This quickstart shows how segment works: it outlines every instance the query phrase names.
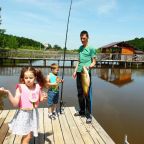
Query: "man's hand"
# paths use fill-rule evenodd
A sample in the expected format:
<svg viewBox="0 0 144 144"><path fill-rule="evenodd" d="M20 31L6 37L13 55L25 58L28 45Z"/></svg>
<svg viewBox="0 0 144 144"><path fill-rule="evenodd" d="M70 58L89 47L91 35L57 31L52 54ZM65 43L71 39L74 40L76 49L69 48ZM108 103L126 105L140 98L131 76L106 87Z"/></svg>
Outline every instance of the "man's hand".
<svg viewBox="0 0 144 144"><path fill-rule="evenodd" d="M72 76L74 80L75 79L76 79L77 74L76 73L75 71Z"/></svg>

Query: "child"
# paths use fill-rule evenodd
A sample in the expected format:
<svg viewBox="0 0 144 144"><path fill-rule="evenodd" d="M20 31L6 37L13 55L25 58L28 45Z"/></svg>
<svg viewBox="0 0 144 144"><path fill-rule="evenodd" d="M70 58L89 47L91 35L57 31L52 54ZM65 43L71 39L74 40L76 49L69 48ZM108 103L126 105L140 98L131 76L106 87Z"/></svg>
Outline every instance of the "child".
<svg viewBox="0 0 144 144"><path fill-rule="evenodd" d="M32 136L32 131L33 133L33 134L36 138L38 135L38 112L37 108L40 102L46 99L47 97L41 90L45 83L45 80L43 76L41 71L32 67L26 67L22 68L19 81L20 81L20 84L17 85L15 95L14 97L9 90L2 88L0 88L0 92L3 93L7 94L8 97L10 101L14 107L18 107L18 110L17 110L15 115L11 122L9 123L9 127L13 134L21 135L23 136L21 142L23 144L28 144ZM35 83L35 80L37 80L38 84Z"/></svg>
<svg viewBox="0 0 144 144"><path fill-rule="evenodd" d="M49 118L54 119L56 118L57 112L57 107L59 96L59 83L63 82L64 81L57 76L59 71L59 66L57 64L53 63L52 65L51 63L51 70L52 72L48 74L47 79L47 85L49 86L48 93L48 109L49 115L48 113Z"/></svg>

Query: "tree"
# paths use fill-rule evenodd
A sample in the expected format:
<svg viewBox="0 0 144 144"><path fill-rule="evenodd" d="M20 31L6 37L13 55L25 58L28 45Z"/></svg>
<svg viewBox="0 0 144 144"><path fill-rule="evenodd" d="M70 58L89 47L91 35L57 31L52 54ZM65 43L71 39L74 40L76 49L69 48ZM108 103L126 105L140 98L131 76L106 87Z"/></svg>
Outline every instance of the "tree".
<svg viewBox="0 0 144 144"><path fill-rule="evenodd" d="M54 50L61 50L63 48L59 47L61 46L55 45L53 47Z"/></svg>
<svg viewBox="0 0 144 144"><path fill-rule="evenodd" d="M0 34L4 34L5 33L5 29L1 29L0 27ZM0 26L2 24L1 11L1 6L0 9Z"/></svg>
<svg viewBox="0 0 144 144"><path fill-rule="evenodd" d="M144 38L135 38L135 39L127 41L127 43L131 45L137 49L139 50L143 50L144 52Z"/></svg>
<svg viewBox="0 0 144 144"><path fill-rule="evenodd" d="M18 42L16 38L17 37L10 36L8 40L7 46L10 48L17 49L18 47Z"/></svg>

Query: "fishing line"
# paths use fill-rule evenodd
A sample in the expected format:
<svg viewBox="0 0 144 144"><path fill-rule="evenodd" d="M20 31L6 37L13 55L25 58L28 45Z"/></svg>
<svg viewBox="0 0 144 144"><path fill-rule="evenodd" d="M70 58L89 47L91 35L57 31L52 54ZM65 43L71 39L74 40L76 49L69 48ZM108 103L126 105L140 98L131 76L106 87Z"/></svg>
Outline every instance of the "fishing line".
<svg viewBox="0 0 144 144"><path fill-rule="evenodd" d="M69 22L71 11L72 4L72 0L71 1L69 11L68 19L67 23L66 34L65 41L64 54L63 64L62 71L62 79L64 79L64 70L65 62L65 58L67 46L67 38L68 34ZM60 115L62 112L62 108L63 102L62 97L63 99L62 95L63 97L63 82L61 86L61 91L60 104Z"/></svg>

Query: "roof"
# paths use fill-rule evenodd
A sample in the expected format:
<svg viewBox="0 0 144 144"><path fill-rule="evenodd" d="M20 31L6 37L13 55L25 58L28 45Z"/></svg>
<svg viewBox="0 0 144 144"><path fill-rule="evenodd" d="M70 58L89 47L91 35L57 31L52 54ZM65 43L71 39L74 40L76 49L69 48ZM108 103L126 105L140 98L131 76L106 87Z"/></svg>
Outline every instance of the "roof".
<svg viewBox="0 0 144 144"><path fill-rule="evenodd" d="M124 46L134 48L134 47L123 41L119 41L121 42L115 42L105 45L99 48L104 49L114 47L119 47Z"/></svg>
<svg viewBox="0 0 144 144"><path fill-rule="evenodd" d="M144 51L140 50L135 50L135 53L138 54L144 54Z"/></svg>

